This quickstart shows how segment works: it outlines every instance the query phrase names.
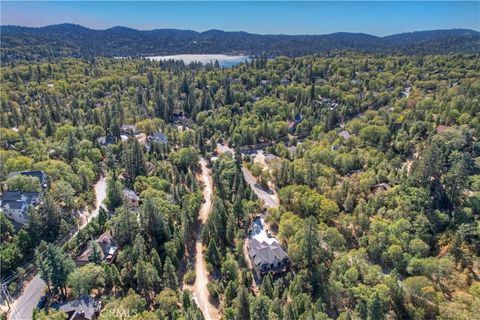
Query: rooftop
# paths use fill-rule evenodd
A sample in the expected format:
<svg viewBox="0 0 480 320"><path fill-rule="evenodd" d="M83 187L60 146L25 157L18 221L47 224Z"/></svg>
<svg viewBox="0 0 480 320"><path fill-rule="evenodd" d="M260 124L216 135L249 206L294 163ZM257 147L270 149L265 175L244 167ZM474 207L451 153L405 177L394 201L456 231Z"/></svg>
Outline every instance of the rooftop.
<svg viewBox="0 0 480 320"><path fill-rule="evenodd" d="M47 176L45 172L41 171L16 171L9 173L8 178L10 178L16 176L20 174L21 175L38 178L42 186L47 183L46 182Z"/></svg>
<svg viewBox="0 0 480 320"><path fill-rule="evenodd" d="M254 265L260 265L268 263L269 264L288 258L288 256L279 243L275 241L269 244L265 241L261 242L255 238L250 241L249 250L249 254L253 261Z"/></svg>
<svg viewBox="0 0 480 320"><path fill-rule="evenodd" d="M86 319L90 320L95 318L96 314L100 311L101 307L101 302L96 300L90 296L84 295L77 299L65 303L58 306L58 309L67 313L69 319Z"/></svg>
<svg viewBox="0 0 480 320"><path fill-rule="evenodd" d="M139 197L133 190L126 188L123 191L124 196L129 199L137 201L139 201Z"/></svg>
<svg viewBox="0 0 480 320"><path fill-rule="evenodd" d="M347 140L351 137L351 135L348 131L344 130L343 130L339 132L338 135L339 136L340 136Z"/></svg>

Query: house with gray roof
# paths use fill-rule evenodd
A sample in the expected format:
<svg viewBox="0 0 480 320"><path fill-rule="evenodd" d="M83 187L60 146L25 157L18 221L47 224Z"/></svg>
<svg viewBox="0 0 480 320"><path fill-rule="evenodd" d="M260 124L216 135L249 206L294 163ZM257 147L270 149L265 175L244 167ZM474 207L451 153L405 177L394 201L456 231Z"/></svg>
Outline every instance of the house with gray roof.
<svg viewBox="0 0 480 320"><path fill-rule="evenodd" d="M18 223L23 225L27 225L29 221L28 210L31 207L33 207L40 203L41 193L37 192L6 191L1 195L0 202L0 211L5 214L8 218L13 220Z"/></svg>
<svg viewBox="0 0 480 320"><path fill-rule="evenodd" d="M252 238L249 244L249 255L253 266L258 275L261 276L269 272L277 273L282 272L289 266L290 262L289 257L277 241L275 241L268 243L265 241L260 242L257 238Z"/></svg>
<svg viewBox="0 0 480 320"><path fill-rule="evenodd" d="M38 171L16 171L9 173L8 178L15 177L13 176L21 175L30 177L34 177L38 179L39 180L42 187L42 188L46 188L47 186L47 175L44 171L40 171L36 170Z"/></svg>
<svg viewBox="0 0 480 320"><path fill-rule="evenodd" d="M163 145L168 144L168 137L164 134L160 132L157 132L147 136L146 141L146 147L147 151L149 151L151 147L152 143L162 144Z"/></svg>
<svg viewBox="0 0 480 320"><path fill-rule="evenodd" d="M338 136L342 137L346 140L350 139L351 138L351 134L347 131L345 130L343 130L339 132L338 135Z"/></svg>
<svg viewBox="0 0 480 320"><path fill-rule="evenodd" d="M147 139L150 142L154 142L162 144L164 144L168 143L168 139L166 135L160 132L156 132L148 136Z"/></svg>
<svg viewBox="0 0 480 320"><path fill-rule="evenodd" d="M101 302L87 295L83 295L77 299L58 305L51 305L55 308L66 313L69 320L79 320L81 319L92 320L97 318L100 312L102 307Z"/></svg>
<svg viewBox="0 0 480 320"><path fill-rule="evenodd" d="M263 219L257 218L254 222L249 241L248 242L248 253L254 270L259 277L263 276L269 272L278 273L284 273L290 264L290 260L287 254L281 246L277 239L266 232L264 228L265 225Z"/></svg>
<svg viewBox="0 0 480 320"><path fill-rule="evenodd" d="M138 208L140 204L140 200L139 196L135 193L135 191L131 189L126 188L123 190L123 194L127 204L129 207L134 209Z"/></svg>
<svg viewBox="0 0 480 320"><path fill-rule="evenodd" d="M137 129L136 125L133 125L123 124L120 129L121 134L126 135L134 135L138 133L138 129Z"/></svg>

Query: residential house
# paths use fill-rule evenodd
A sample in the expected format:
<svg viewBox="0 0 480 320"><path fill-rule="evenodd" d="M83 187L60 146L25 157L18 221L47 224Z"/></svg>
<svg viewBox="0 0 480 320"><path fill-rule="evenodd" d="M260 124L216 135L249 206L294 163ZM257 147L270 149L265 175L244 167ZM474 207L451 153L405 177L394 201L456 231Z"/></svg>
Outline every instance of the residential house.
<svg viewBox="0 0 480 320"><path fill-rule="evenodd" d="M270 272L277 273L285 271L285 268L289 266L290 262L289 257L277 241L270 243L253 238L249 244L249 256L252 262L253 267L258 276L262 276Z"/></svg>
<svg viewBox="0 0 480 320"><path fill-rule="evenodd" d="M108 134L108 135L97 138L97 141L99 145L108 145L113 144L115 143L115 139L112 135Z"/></svg>
<svg viewBox="0 0 480 320"><path fill-rule="evenodd" d="M149 151L152 143L163 144L167 144L168 142L168 137L164 134L160 132L157 132L147 136L146 141L147 139L146 147Z"/></svg>
<svg viewBox="0 0 480 320"><path fill-rule="evenodd" d="M42 187L42 188L46 188L48 185L47 176L45 172L41 171L15 171L10 173L9 172L8 178L10 178L18 175L22 175L26 176L33 177L37 178L39 180Z"/></svg>
<svg viewBox="0 0 480 320"><path fill-rule="evenodd" d="M20 224L24 225L28 225L29 220L28 213L28 208L34 207L40 203L41 193L37 192L6 191L2 194L0 202L0 210L9 218Z"/></svg>
<svg viewBox="0 0 480 320"><path fill-rule="evenodd" d="M121 134L126 135L134 135L138 133L138 130L136 126L135 125L131 125L123 124L120 129Z"/></svg>
<svg viewBox="0 0 480 320"><path fill-rule="evenodd" d="M374 195L375 193L387 191L392 187L387 183L378 183L380 184L376 184L371 187L371 191Z"/></svg>
<svg viewBox="0 0 480 320"><path fill-rule="evenodd" d="M51 305L55 308L66 313L69 320L90 320L97 319L102 307L101 301L95 299L87 295L83 295L77 299L58 305Z"/></svg>
<svg viewBox="0 0 480 320"><path fill-rule="evenodd" d="M296 130L297 125L303 121L304 115L302 114L296 114L293 121L289 121L288 124L288 131L290 134L294 134Z"/></svg>
<svg viewBox="0 0 480 320"><path fill-rule="evenodd" d="M127 188L126 187L123 191L124 199L125 197L128 206L132 208L138 208L139 206L140 199L138 195L132 190Z"/></svg>
<svg viewBox="0 0 480 320"><path fill-rule="evenodd" d="M276 155L269 153L264 156L264 158L266 163L269 164L279 159Z"/></svg>
<svg viewBox="0 0 480 320"><path fill-rule="evenodd" d="M248 252L254 271L260 277L270 272L275 273L281 273L286 271L290 264L290 259L277 240L277 239L267 233L264 227L265 225L263 219L257 218L254 222L249 241L248 242Z"/></svg>
<svg viewBox="0 0 480 320"><path fill-rule="evenodd" d="M101 250L100 255L101 255L101 259L106 261L110 263L115 259L118 247L117 244L110 231L107 230L94 241L100 246ZM76 260L77 265L84 265L90 262L90 256L93 252L89 246Z"/></svg>
<svg viewBox="0 0 480 320"><path fill-rule="evenodd" d="M346 140L350 139L351 138L351 134L347 131L345 130L343 130L339 132L338 135L339 136L345 139Z"/></svg>
<svg viewBox="0 0 480 320"><path fill-rule="evenodd" d="M285 85L286 86L290 84L290 80L286 79L287 78L283 78L280 80L280 84L283 85Z"/></svg>
<svg viewBox="0 0 480 320"><path fill-rule="evenodd" d="M166 135L160 132L156 132L151 135L150 134L147 138L148 141L153 142L164 144L168 143L168 139Z"/></svg>

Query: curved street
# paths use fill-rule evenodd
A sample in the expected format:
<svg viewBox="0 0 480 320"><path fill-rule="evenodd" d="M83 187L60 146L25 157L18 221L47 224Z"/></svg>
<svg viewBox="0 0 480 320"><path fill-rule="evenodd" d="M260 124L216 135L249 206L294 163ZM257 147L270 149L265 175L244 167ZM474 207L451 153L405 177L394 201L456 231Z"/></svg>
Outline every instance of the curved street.
<svg viewBox="0 0 480 320"><path fill-rule="evenodd" d="M33 312L40 299L43 295L47 287L46 284L39 275L35 275L26 285L21 295L12 305L12 309L9 315L9 319L16 320L23 320L32 319ZM106 177L102 176L97 182L94 187L96 199L95 207L84 219L79 226L79 230L85 227L94 217L98 215L101 206L106 196ZM72 235L72 239L78 232Z"/></svg>

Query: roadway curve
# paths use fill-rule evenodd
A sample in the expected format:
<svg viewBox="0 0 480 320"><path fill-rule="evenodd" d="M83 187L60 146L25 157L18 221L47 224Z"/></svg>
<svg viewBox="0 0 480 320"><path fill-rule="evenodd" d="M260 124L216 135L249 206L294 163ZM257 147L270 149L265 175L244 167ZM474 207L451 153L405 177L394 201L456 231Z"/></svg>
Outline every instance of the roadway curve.
<svg viewBox="0 0 480 320"><path fill-rule="evenodd" d="M35 308L47 288L46 284L38 274L27 283L22 294L14 303L8 319L15 320L23 320L32 319L32 315ZM94 217L98 215L100 207L106 196L106 177L102 176L97 182L94 187L96 198L96 204L94 210L89 213L85 218L84 222L80 225L79 230L85 227ZM72 237L73 237L79 232L77 231Z"/></svg>
<svg viewBox="0 0 480 320"><path fill-rule="evenodd" d="M211 170L207 168L205 159L201 158L199 162L201 169L201 173L196 177L204 186L203 194L204 202L199 211L198 224L195 228L195 271L196 275L195 282L193 286L193 296L203 315L206 320L215 320L220 319L220 315L219 311L209 300L209 293L207 287L209 280L209 275L206 267L201 236L203 226L206 222L212 206L213 184L211 174Z"/></svg>

